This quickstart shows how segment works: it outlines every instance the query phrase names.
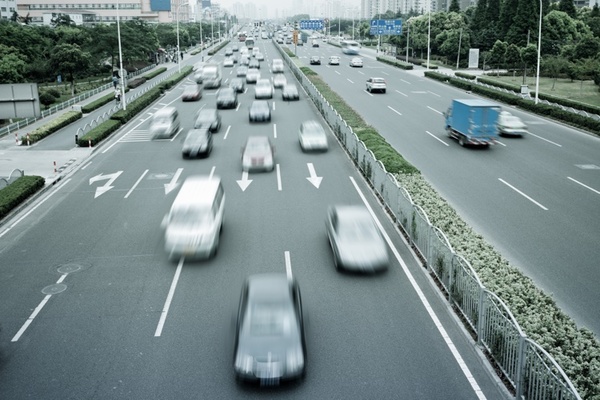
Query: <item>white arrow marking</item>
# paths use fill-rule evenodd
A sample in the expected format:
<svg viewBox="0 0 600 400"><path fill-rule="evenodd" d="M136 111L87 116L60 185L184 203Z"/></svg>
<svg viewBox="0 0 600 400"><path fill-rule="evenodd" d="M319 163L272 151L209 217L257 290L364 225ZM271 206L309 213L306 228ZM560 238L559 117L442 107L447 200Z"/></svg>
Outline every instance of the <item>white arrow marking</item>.
<svg viewBox="0 0 600 400"><path fill-rule="evenodd" d="M238 184L242 190L243 191L245 191L252 181L253 180L248 179L248 173L247 171L243 171L242 175L242 179L237 181Z"/></svg>
<svg viewBox="0 0 600 400"><path fill-rule="evenodd" d="M305 178L318 189L323 178L317 176L314 167L312 163L307 163L308 171L309 169L309 173L310 177Z"/></svg>
<svg viewBox="0 0 600 400"><path fill-rule="evenodd" d="M169 193L173 190L178 187L178 183L177 181L183 170L183 168L178 168L176 172L169 183L164 185L165 191L165 195Z"/></svg>
<svg viewBox="0 0 600 400"><path fill-rule="evenodd" d="M89 179L89 183L90 185L95 182L103 180L108 180L103 186L96 188L95 194L94 198L96 198L113 188L111 185L120 175L123 171L119 171L112 174L104 175L100 174Z"/></svg>

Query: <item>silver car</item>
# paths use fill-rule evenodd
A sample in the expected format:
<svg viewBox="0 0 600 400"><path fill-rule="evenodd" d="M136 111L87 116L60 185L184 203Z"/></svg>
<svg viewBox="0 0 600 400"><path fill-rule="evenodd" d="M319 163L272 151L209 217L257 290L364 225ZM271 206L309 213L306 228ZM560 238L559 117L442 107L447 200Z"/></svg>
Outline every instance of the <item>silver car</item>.
<svg viewBox="0 0 600 400"><path fill-rule="evenodd" d="M326 229L333 255L336 269L344 269L363 272L373 272L387 269L389 262L388 250L385 242L368 209L363 206L351 205L353 206L332 206L327 210Z"/></svg>
<svg viewBox="0 0 600 400"><path fill-rule="evenodd" d="M271 99L273 96L273 87L270 80L268 79L259 79L256 84L255 89L255 99L266 99L264 98Z"/></svg>
<svg viewBox="0 0 600 400"><path fill-rule="evenodd" d="M242 151L242 167L243 171L272 171L274 168L274 149L268 137L266 136L249 136Z"/></svg>
<svg viewBox="0 0 600 400"><path fill-rule="evenodd" d="M324 128L316 121L310 120L302 123L299 129L299 142L303 151L328 151L328 141Z"/></svg>
<svg viewBox="0 0 600 400"><path fill-rule="evenodd" d="M502 111L499 116L497 126L499 135L504 136L522 136L528 133L528 129L526 124L518 117L514 115L507 111Z"/></svg>
<svg viewBox="0 0 600 400"><path fill-rule="evenodd" d="M255 83L259 80L261 75L259 70L257 69L249 69L246 75L246 83Z"/></svg>
<svg viewBox="0 0 600 400"><path fill-rule="evenodd" d="M273 77L273 84L274 88L282 88L287 82L285 75L281 74L275 74Z"/></svg>

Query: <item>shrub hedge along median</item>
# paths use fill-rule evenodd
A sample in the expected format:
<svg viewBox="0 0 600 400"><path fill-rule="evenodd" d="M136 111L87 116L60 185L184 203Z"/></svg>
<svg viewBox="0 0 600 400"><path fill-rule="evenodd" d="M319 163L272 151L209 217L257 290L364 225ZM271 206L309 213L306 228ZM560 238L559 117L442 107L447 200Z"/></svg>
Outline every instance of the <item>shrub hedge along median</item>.
<svg viewBox="0 0 600 400"><path fill-rule="evenodd" d="M45 182L44 178L37 176L23 176L4 188L0 189L0 219L4 218L7 215L16 207L24 202L27 198L35 193L43 187Z"/></svg>

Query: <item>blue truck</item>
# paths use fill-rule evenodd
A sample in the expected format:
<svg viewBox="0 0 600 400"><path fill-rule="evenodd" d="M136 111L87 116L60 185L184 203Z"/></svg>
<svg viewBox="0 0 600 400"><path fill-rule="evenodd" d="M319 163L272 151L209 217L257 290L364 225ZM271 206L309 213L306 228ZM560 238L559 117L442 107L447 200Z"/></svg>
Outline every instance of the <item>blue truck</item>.
<svg viewBox="0 0 600 400"><path fill-rule="evenodd" d="M444 112L446 130L449 137L457 139L461 146L470 145L476 145L487 146L494 143L498 136L498 131L497 124L501 109L499 105L490 101L479 99L453 99L451 105L445 114Z"/></svg>

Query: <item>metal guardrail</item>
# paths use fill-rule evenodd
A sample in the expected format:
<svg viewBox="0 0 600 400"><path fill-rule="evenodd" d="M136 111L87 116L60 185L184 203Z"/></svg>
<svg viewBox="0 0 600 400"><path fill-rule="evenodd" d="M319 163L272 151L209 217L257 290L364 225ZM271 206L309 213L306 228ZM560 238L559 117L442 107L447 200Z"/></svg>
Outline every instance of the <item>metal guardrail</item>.
<svg viewBox="0 0 600 400"><path fill-rule="evenodd" d="M517 399L545 400L549 399L582 400L572 383L552 356L525 334L504 302L484 286L468 261L453 249L444 233L438 228L432 225L424 210L413 202L408 192L399 184L394 176L386 171L384 166L355 134L351 128L279 46L275 44L290 68L350 156L405 232L419 254L425 261L425 266L437 279L443 287L449 301L460 314L477 337L477 342L493 360L510 386Z"/></svg>
<svg viewBox="0 0 600 400"><path fill-rule="evenodd" d="M23 176L24 176L24 171L19 169L13 169L9 175L8 177L4 178L5 177L0 177L0 189L1 189L9 185L19 178Z"/></svg>

